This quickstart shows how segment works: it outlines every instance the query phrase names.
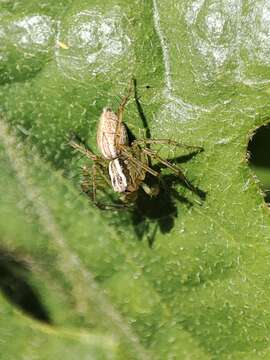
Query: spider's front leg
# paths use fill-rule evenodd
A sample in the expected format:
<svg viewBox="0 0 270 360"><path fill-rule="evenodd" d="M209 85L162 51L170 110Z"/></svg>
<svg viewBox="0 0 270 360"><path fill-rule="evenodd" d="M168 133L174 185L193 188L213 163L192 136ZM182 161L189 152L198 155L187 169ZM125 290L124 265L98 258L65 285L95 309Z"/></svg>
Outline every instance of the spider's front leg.
<svg viewBox="0 0 270 360"><path fill-rule="evenodd" d="M123 116L125 107L130 97L132 88L132 82L130 82L128 89L127 95L123 98L118 108L117 114L117 123L115 131L115 144L116 148L118 148L120 143L121 143L120 138L121 140L121 127L124 126L123 123Z"/></svg>
<svg viewBox="0 0 270 360"><path fill-rule="evenodd" d="M86 156L88 158L92 160L92 161L96 161L101 160L101 158L93 153L93 152L88 149L82 144L80 144L73 140L70 140L69 143L70 146L74 149Z"/></svg>

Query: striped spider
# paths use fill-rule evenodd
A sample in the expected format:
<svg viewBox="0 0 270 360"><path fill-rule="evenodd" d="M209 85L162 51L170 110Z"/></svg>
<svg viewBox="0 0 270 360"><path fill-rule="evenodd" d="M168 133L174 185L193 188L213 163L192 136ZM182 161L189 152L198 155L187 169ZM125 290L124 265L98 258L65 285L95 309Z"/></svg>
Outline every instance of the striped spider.
<svg viewBox="0 0 270 360"><path fill-rule="evenodd" d="M85 165L83 168L84 181L82 183L82 190L90 196L95 205L102 209L108 209L125 207L129 203L134 203L137 197L138 191L141 187L148 196L157 196L159 192L158 186L150 187L145 181L148 174L159 179L161 174L150 166L153 159L172 171L191 191L196 192L195 188L186 177L181 169L162 157L155 151L150 148L151 144L169 145L188 148L192 151L200 152L203 149L199 147L186 145L169 139L136 139L131 141L125 124L123 120L124 109L131 95L132 85L130 84L127 96L123 98L116 113L109 108L104 108L99 120L97 132L97 147L102 155L96 155L88 148L80 142L71 139L70 143L71 147L84 155L92 161L92 168L91 172ZM120 195L121 204L102 204L97 199L97 177L101 177L107 185Z"/></svg>

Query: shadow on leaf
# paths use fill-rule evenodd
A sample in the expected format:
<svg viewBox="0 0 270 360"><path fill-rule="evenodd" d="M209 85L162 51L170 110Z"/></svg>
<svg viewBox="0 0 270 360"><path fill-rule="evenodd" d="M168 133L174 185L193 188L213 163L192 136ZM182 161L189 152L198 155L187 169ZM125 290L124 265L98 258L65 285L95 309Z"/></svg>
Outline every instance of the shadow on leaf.
<svg viewBox="0 0 270 360"><path fill-rule="evenodd" d="M199 197L201 201L204 201L206 197L206 192L184 181L178 176L174 174L164 175L162 174L158 180L151 175L147 175L146 182L150 187L158 186L159 190L159 195L150 198L142 189L139 190L138 195L132 214L132 221L137 237L141 240L146 235L148 239L149 246L152 247L154 242L156 233L158 229L164 234L170 232L174 226L175 220L178 216L177 202L184 204L189 207L193 206L193 202L178 193L175 187L179 184L189 189ZM137 110L143 125L147 139L151 139L151 133L146 116L143 110L137 91L137 82L134 78L134 94ZM172 159L168 159L170 162L178 164L187 162L203 150L199 149L190 153ZM150 166L155 170L160 173L162 169L167 167L161 163ZM135 137L127 126L129 138L131 141L135 140ZM154 222L154 229L151 229L151 226Z"/></svg>
<svg viewBox="0 0 270 360"><path fill-rule="evenodd" d="M28 279L30 271L25 261L18 259L15 255L8 252L6 250L0 249L0 288L5 297L12 303L31 316L36 319L47 323L51 323L51 321L48 313L44 307L38 295L29 283Z"/></svg>
<svg viewBox="0 0 270 360"><path fill-rule="evenodd" d="M140 190L132 213L132 222L137 236L141 241L146 234L149 245L152 248L158 228L162 234L169 233L174 226L175 220L178 216L178 211L177 202L185 205L190 208L195 204L184 196L180 194L176 189L177 185L180 184L185 187L187 186L179 177L173 174L160 175L159 184L157 184L157 179L152 176L147 176L147 184L152 187L158 185L159 187L159 194L154 197L150 197L142 190ZM201 201L204 201L206 197L206 193L198 188L194 188L194 191ZM195 153L186 156L173 159L173 162L182 162L196 155ZM158 171L161 171L161 166L156 164L153 168ZM155 222L154 230L152 225Z"/></svg>

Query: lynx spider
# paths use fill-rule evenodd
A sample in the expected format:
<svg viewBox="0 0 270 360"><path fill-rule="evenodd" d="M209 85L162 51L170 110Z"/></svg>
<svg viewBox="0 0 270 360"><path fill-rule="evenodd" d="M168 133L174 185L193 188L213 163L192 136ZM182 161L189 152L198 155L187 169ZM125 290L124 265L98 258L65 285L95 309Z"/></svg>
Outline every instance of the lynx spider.
<svg viewBox="0 0 270 360"><path fill-rule="evenodd" d="M72 140L70 142L71 147L83 154L93 162L92 169L92 191L91 198L95 205L102 209L107 209L123 207L129 202L135 202L140 186L150 196L156 196L159 192L156 187L150 188L144 181L147 173L159 178L160 174L150 166L152 158L164 166L168 168L180 178L191 191L196 192L195 188L186 177L180 167L174 165L167 160L159 156L157 152L150 149L150 144L164 144L182 147L201 152L202 148L197 146L191 146L168 139L143 139L135 140L130 143L126 126L123 120L124 109L130 97L132 88L132 84L130 84L128 92L119 105L117 113L115 113L109 108L104 108L99 120L97 132L97 146L102 156L96 155L82 144ZM118 204L100 204L97 200L97 185L96 181L97 173L104 179L108 186L112 187L114 192L121 194L122 205ZM89 183L87 179L89 178L89 169L84 165L83 170L85 180L82 184L82 188L84 192L88 193Z"/></svg>

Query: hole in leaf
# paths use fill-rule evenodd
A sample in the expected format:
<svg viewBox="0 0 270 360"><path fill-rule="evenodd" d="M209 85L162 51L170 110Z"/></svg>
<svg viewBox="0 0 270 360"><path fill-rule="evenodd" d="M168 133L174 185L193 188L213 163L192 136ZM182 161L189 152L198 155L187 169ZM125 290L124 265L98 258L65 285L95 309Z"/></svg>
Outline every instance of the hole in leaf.
<svg viewBox="0 0 270 360"><path fill-rule="evenodd" d="M270 204L270 122L269 124L262 126L256 130L254 134L250 140L248 146L249 159L250 165L260 182L261 188L264 192L265 196L265 201Z"/></svg>
<svg viewBox="0 0 270 360"><path fill-rule="evenodd" d="M31 274L25 261L19 259L12 254L0 248L0 289L7 299L29 315L40 321L51 323L51 321L48 313L44 307L37 293L30 284L29 278Z"/></svg>

